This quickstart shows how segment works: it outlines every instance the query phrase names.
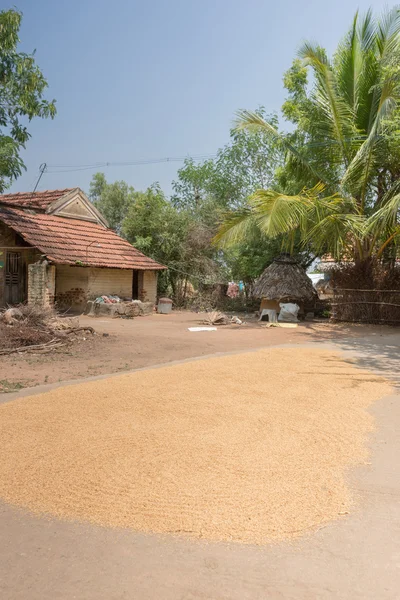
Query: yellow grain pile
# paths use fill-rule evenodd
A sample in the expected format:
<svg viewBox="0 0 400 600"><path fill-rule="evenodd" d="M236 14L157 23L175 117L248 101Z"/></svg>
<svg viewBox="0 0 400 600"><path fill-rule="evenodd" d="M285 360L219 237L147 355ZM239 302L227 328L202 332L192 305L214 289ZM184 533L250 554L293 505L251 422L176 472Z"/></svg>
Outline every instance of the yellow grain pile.
<svg viewBox="0 0 400 600"><path fill-rule="evenodd" d="M390 386L382 380L343 361L331 352L305 349L272 349L245 354L210 359L135 373L58 389L40 395L11 402L0 407L0 498L38 513L49 513L63 518L85 520L110 527L128 527L142 532L179 533L214 540L230 540L259 543L291 537L336 517L350 508L352 498L345 481L346 469L366 460L366 437L373 427L373 419L366 409L376 399L390 392Z"/></svg>

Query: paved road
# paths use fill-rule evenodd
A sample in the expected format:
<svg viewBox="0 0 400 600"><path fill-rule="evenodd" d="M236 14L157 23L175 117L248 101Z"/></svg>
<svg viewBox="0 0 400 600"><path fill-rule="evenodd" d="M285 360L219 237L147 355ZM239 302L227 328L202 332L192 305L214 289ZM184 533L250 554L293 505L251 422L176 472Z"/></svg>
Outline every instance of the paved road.
<svg viewBox="0 0 400 600"><path fill-rule="evenodd" d="M373 440L372 464L352 474L351 484L361 498L360 508L341 521L335 522L293 545L285 544L261 548L249 546L208 543L104 529L92 526L36 518L6 506L0 507L0 597L5 600L121 600L221 600L310 599L394 600L400 596L400 396L394 395L378 401L373 408L379 426ZM395 379L399 372L398 359L400 335L377 335L355 340L340 340L340 349L356 357L361 366L370 368Z"/></svg>

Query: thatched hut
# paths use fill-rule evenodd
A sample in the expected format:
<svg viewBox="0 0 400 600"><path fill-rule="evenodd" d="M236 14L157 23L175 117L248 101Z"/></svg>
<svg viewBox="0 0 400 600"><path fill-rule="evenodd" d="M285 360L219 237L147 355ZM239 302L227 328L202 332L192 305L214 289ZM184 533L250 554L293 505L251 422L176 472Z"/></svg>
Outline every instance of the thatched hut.
<svg viewBox="0 0 400 600"><path fill-rule="evenodd" d="M261 299L260 312L264 309L274 309L280 311L279 302L292 302L300 305L300 313L303 313L305 304L314 302L317 296L311 280L307 275L304 269L293 257L286 255L281 255L273 261L271 265L266 268L255 284L253 293L255 297Z"/></svg>

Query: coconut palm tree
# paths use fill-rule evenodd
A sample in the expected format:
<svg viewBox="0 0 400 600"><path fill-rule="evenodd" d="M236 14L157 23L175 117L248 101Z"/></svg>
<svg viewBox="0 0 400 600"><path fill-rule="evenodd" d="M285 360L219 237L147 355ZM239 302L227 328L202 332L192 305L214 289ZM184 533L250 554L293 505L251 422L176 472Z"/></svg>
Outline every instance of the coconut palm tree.
<svg viewBox="0 0 400 600"><path fill-rule="evenodd" d="M375 20L370 10L362 19L356 14L349 33L338 47L331 62L322 48L309 43L304 44L299 53L302 66L312 71L314 87L305 95L302 118L298 122L296 133L284 136L256 114L245 110L238 113L237 128L255 131L264 130L279 140L286 150L286 169L295 174L295 179L302 187L294 194L285 193L282 189L258 190L249 200L245 210L229 216L221 227L216 239L220 245L229 245L243 239L256 224L267 237L283 236L287 246L297 232L305 246L312 247L317 256L329 251L337 260L346 257L361 261L381 257L390 250L395 253L400 237L400 153L397 149L400 141L400 46L400 10L396 7Z"/></svg>

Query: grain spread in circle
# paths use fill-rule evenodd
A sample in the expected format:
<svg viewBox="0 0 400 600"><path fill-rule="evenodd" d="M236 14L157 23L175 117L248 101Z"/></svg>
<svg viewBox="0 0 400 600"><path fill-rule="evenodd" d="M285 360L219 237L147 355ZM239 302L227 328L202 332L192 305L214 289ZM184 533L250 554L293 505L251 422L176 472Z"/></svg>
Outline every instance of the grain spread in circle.
<svg viewBox="0 0 400 600"><path fill-rule="evenodd" d="M112 527L125 527L144 532L173 533L214 540L230 540L248 543L261 543L288 538L313 529L347 511L353 500L346 482L346 469L367 459L366 439L373 426L373 420L367 409L370 404L390 391L390 386L383 380L345 362L330 351L299 348L263 350L244 354L213 358L127 374L55 389L47 393L16 400L0 406L0 499L35 512Z"/></svg>

